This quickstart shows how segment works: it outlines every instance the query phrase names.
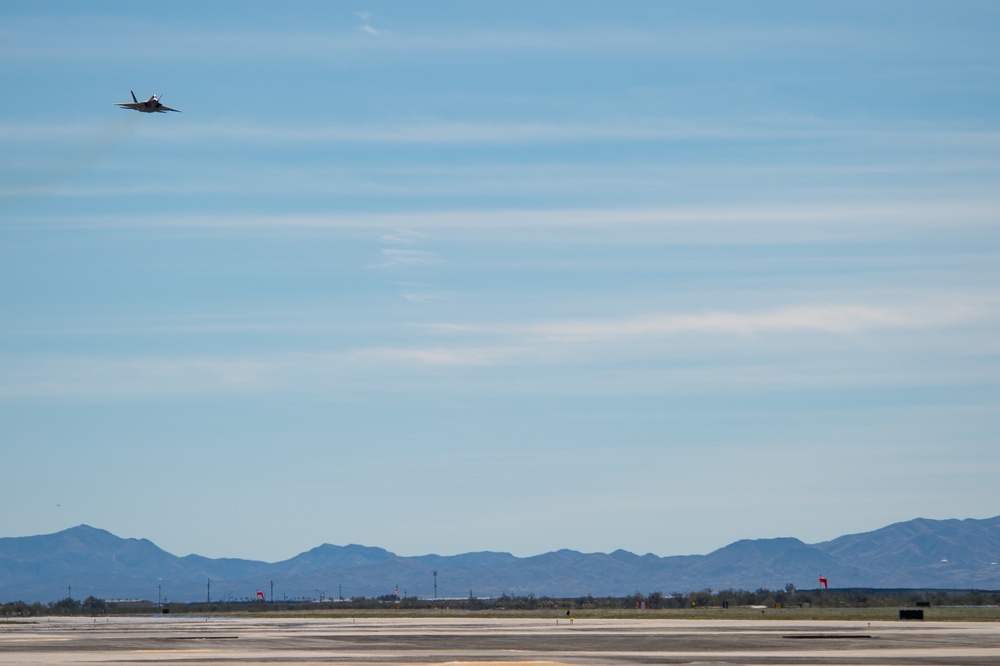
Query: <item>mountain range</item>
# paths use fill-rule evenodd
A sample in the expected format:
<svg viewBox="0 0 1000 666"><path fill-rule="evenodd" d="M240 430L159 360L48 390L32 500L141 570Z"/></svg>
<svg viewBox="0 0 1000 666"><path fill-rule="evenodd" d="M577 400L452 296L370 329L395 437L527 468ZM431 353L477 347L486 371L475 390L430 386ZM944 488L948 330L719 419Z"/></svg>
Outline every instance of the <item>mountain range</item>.
<svg viewBox="0 0 1000 666"><path fill-rule="evenodd" d="M148 599L179 601L250 599L260 590L278 600L376 596L396 593L424 598L488 597L506 594L563 597L689 592L704 589L781 589L790 583L801 589L815 589L821 575L834 587L893 588L1000 589L1000 516L985 519L909 520L866 533L842 536L831 541L807 544L796 538L740 540L708 554L662 557L619 550L609 553L584 553L567 549L524 558L501 552L475 552L449 556L431 555L403 557L378 547L321 545L282 562L172 555L146 539L122 538L85 524L49 535L0 538L0 601L48 602L65 598Z"/></svg>

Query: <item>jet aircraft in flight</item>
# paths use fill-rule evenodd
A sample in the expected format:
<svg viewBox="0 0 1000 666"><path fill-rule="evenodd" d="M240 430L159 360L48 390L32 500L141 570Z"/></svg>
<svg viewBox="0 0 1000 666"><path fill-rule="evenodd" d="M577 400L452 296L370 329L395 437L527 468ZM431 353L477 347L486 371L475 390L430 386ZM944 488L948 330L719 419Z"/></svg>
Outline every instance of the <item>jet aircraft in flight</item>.
<svg viewBox="0 0 1000 666"><path fill-rule="evenodd" d="M149 99L141 102L137 100L134 92L130 91L132 95L133 103L116 103L119 107L132 109L140 112L147 113L155 112L160 113L168 111L176 112L180 112L179 110L167 107L160 103L159 98L156 94L151 95Z"/></svg>

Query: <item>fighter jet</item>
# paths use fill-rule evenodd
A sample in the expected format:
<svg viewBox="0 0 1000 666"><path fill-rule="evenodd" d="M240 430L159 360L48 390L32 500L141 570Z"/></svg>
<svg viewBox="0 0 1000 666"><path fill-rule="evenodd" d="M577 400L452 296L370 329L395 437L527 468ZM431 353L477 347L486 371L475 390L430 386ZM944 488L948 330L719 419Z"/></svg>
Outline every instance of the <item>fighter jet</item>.
<svg viewBox="0 0 1000 666"><path fill-rule="evenodd" d="M180 112L179 110L167 107L161 104L157 95L153 94L150 98L145 101L141 102L136 99L134 92L130 91L132 95L133 103L116 103L117 106L134 110L145 113L150 113L155 112L160 113L168 111L175 112Z"/></svg>

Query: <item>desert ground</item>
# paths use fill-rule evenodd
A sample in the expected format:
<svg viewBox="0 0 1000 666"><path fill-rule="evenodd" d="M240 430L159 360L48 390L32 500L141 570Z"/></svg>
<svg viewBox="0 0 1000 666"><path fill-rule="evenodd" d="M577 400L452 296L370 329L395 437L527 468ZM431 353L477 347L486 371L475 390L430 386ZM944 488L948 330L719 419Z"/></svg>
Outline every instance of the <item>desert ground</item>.
<svg viewBox="0 0 1000 666"><path fill-rule="evenodd" d="M0 665L127 664L171 664L183 666L256 663L274 666L412 664L519 666L574 664L779 664L786 666L814 664L887 665L906 664L1000 665L1000 622L883 622L577 619L413 618L292 618L157 616L153 617L39 618L0 623Z"/></svg>

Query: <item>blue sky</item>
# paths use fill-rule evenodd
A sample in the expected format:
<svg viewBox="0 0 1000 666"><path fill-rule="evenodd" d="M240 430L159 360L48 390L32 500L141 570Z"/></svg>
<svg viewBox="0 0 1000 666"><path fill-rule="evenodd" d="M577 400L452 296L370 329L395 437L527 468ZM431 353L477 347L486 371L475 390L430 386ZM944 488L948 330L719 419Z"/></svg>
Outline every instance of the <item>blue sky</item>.
<svg viewBox="0 0 1000 666"><path fill-rule="evenodd" d="M670 555L708 552L740 538L795 536L811 543L912 518L988 517L997 514L1000 414L1000 6L991 2L673 2L67 3L14 1L0 5L0 428L4 452L3 537L48 533L82 523L153 541L173 553L280 560L322 543L378 545L404 555L500 549L524 556L561 548ZM181 114L140 114L115 107L131 91L142 100L154 92Z"/></svg>

